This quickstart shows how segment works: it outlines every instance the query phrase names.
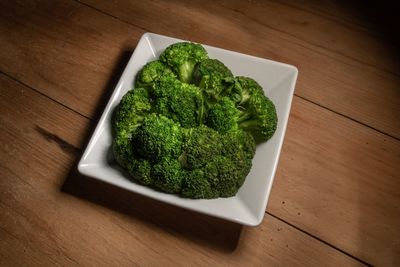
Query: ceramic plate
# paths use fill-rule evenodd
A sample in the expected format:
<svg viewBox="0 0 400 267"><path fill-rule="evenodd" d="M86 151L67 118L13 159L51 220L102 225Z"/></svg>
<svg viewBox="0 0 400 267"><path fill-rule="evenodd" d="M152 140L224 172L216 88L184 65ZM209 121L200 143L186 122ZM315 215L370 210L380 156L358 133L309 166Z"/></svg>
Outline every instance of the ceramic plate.
<svg viewBox="0 0 400 267"><path fill-rule="evenodd" d="M124 94L129 90L133 88L135 76L140 69L148 62L157 58L166 47L182 40L146 32L141 38L114 91L102 115L87 147L78 165L78 169L80 173L139 194L164 202L191 210L214 216L250 226L255 226L261 223L264 216L285 133L298 71L294 66L209 46L204 45L211 58L219 59L231 69L234 75L251 77L263 86L265 93L275 104L278 116L278 126L274 135L268 142L258 145L251 170L236 196L228 198L222 198L207 200L203 199L197 200L181 198L175 195L159 192L147 187L131 182L125 174L110 159L110 151L112 143L112 114Z"/></svg>

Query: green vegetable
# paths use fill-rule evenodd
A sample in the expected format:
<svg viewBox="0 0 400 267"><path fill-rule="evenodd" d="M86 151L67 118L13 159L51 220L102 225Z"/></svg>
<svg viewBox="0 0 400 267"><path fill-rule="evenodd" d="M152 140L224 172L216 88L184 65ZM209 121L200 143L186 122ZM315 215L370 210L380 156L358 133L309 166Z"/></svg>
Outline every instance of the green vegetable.
<svg viewBox="0 0 400 267"><path fill-rule="evenodd" d="M162 79L158 84L154 86L155 99L154 102L154 111L172 119L180 123L182 127L188 128L197 126L203 122L205 110L203 96L199 88L193 85L180 82L179 80L168 77Z"/></svg>
<svg viewBox="0 0 400 267"><path fill-rule="evenodd" d="M135 89L128 91L122 98L116 110L113 125L114 134L113 151L116 162L129 173L132 180L138 183L164 192L176 194L189 198L213 198L234 196L242 185L251 168L256 149L256 141L266 141L274 134L277 124L276 110L271 100L266 97L261 86L251 78L233 76L231 71L219 60L209 59L206 51L201 45L185 42L172 45L162 52L160 59L147 63L136 76Z"/></svg>
<svg viewBox="0 0 400 267"><path fill-rule="evenodd" d="M179 78L183 82L187 83L191 82L193 74L196 64L208 58L207 52L201 45L193 43L185 42L174 44L165 49L165 50L160 56L160 61L171 68Z"/></svg>
<svg viewBox="0 0 400 267"><path fill-rule="evenodd" d="M135 132L132 139L132 143L135 150L137 150L140 156L151 161L158 161L165 157L171 157L176 158L181 154L182 138L182 129L179 124L161 115L153 114L146 116L142 124Z"/></svg>
<svg viewBox="0 0 400 267"><path fill-rule="evenodd" d="M199 86L203 91L205 95L209 102L214 103L219 100L220 97L224 92L229 85L229 81L233 80L233 75L231 71L220 61L216 59L206 59L199 63L196 68L193 75L193 83Z"/></svg>

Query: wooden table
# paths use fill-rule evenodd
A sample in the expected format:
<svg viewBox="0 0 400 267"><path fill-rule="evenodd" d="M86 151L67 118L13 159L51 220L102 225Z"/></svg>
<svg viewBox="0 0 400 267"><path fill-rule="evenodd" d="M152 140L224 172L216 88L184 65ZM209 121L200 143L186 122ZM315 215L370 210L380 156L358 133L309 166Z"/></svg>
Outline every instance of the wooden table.
<svg viewBox="0 0 400 267"><path fill-rule="evenodd" d="M383 10L368 4L305 0L250 1L166 1L23 0L0 1L0 265L15 266L83 265L88 266L297 266L348 266L365 265L400 266L400 63L396 28L387 28L378 15L382 12L397 14L390 6ZM299 76L285 140L269 203L262 224L257 227L245 227L167 205L82 177L75 172L76 165L130 55L143 32L154 32L292 64L299 68Z"/></svg>

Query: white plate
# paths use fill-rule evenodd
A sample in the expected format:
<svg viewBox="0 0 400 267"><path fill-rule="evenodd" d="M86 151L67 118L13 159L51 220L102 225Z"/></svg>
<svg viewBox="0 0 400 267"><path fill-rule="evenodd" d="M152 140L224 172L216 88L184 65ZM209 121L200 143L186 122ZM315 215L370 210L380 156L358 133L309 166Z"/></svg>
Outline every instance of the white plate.
<svg viewBox="0 0 400 267"><path fill-rule="evenodd" d="M206 200L202 199L198 200L186 199L175 195L163 193L130 181L117 166L113 165L108 159L112 142L112 126L111 119L112 113L122 97L127 91L133 88L136 73L148 62L157 58L160 53L168 46L182 40L146 32L141 38L108 103L85 151L78 165L79 172L83 174L154 199L202 213L236 222L244 225L255 226L261 223L264 216L285 133L298 71L294 66L204 45L211 58L217 58L226 64L232 71L234 75L247 76L252 77L262 85L267 96L272 99L276 106L278 117L278 127L273 137L267 142L257 146L256 154L253 160L253 166L243 185L235 197Z"/></svg>

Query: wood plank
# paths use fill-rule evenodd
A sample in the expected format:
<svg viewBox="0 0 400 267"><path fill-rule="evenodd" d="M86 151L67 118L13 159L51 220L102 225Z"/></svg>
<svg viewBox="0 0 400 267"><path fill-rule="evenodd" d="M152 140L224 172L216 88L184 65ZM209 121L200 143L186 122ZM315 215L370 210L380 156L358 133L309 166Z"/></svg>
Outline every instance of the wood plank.
<svg viewBox="0 0 400 267"><path fill-rule="evenodd" d="M268 265L299 266L318 266L322 264L330 266L360 266L359 262L318 241L275 218L267 215L262 225L255 228L242 228L238 225L166 205L78 175L74 172L76 158L80 155L79 149L90 127L89 120L0 74L0 143L0 167L2 175L0 186L0 261L1 265L83 265L87 266L110 265L131 265L138 266L171 265L176 266L199 265L261 266Z"/></svg>
<svg viewBox="0 0 400 267"><path fill-rule="evenodd" d="M392 73L396 75L400 75L398 68L399 58L395 46L386 42L382 36L376 36L350 28L339 21L333 21L315 13L300 9L298 7L280 3L274 0L268 1L253 1L250 5L242 1L236 1L222 4L221 6L226 9L230 9L239 13L248 18L275 30L295 37L305 43L333 52L337 54L336 59L349 58L362 64L377 68ZM357 10L353 10L353 15L357 15Z"/></svg>
<svg viewBox="0 0 400 267"><path fill-rule="evenodd" d="M58 101L87 116L93 116L96 106L104 104L108 99L139 38L144 32L143 30L127 25L73 1L23 1L15 2L1 1L0 6L0 43L2 48L0 54L0 70L39 90L43 93ZM102 94L107 97L101 99Z"/></svg>
<svg viewBox="0 0 400 267"><path fill-rule="evenodd" d="M126 60L126 51L131 51L142 33L147 30L201 42L241 52L294 64L300 68L300 74L296 91L299 95L392 135L400 139L400 121L396 118L400 111L400 100L398 86L400 78L314 45L305 42L294 36L273 29L263 21L260 12L254 15L255 20L213 2L201 2L204 8L213 7L213 12L201 9L192 3L182 4L174 2L167 3L156 1L146 3L138 1L124 2L107 1L103 2L95 1L96 7L146 29L129 25L75 2L64 1L52 2L40 1L2 2L0 11L1 17L0 29L3 33L0 43L3 48L0 53L0 69L28 84L57 100L88 116L94 114L94 107L91 103L103 103L106 99L99 99L103 91L111 92ZM284 21L285 29L296 31L296 26ZM319 23L318 18L314 18L314 22L306 27L313 29L313 25ZM338 38L343 47L350 40ZM206 26L202 21L214 21ZM234 35L226 34L233 31ZM157 20L147 19L157 17ZM48 26L50 19L52 24Z"/></svg>
<svg viewBox="0 0 400 267"><path fill-rule="evenodd" d="M306 216L301 217L301 222L303 225L307 225L307 229L313 229L312 233L317 235L320 236L325 237L325 232L328 227L323 227L318 225L329 225L333 222L327 219L331 219L331 218L327 216L323 216L323 218L319 220L314 220L314 217L318 219L320 215L317 213L321 211L320 210L316 210L314 215L313 213L310 219ZM382 237L379 237L381 229L377 228L377 229L369 227L368 229L364 228L360 230L360 236L375 236L376 238L371 241L369 242L371 243L365 242L369 247L369 251L370 251L375 247L377 247L381 245L388 245L381 240L378 240ZM302 149L306 148L311 150L312 151L317 151L314 155L310 156L309 157L307 162L308 166L313 162L313 163L322 161L321 160L321 152L317 152L322 150L321 149L319 144L318 144L314 147L309 148L310 144L314 144L311 142L307 143L299 143L299 146L294 148L293 151L303 151L300 149ZM333 238L335 242L332 242L336 245L339 245L339 248L343 241L346 241L346 243L349 238L350 239L349 243L350 245L346 245L346 248L351 245L352 246L356 243L353 238L357 238L356 236L352 234L348 234L348 232L344 232L341 236L329 236L329 238ZM376 213L380 214L379 210L380 210L382 205L382 201L380 201L377 205L373 205L369 207L371 209L365 214L372 214L374 215L368 217L368 221L374 220L375 216ZM93 102L87 104L87 108L93 110L98 106L94 103L95 101L93 100L101 99L101 94L105 93L100 90L95 90L94 95L95 93L97 98L91 98L93 99L88 102L93 101ZM297 185L296 183L290 184L291 181L289 180L288 184L284 184L284 188L276 194L280 195L282 191L288 190L289 191L296 192ZM390 245L388 249L390 255L391 255L388 259L392 259L397 260L396 254L397 255L398 254L397 250L396 245L392 246ZM343 162L339 163L344 166L343 167L342 171L346 171L347 169L351 170L350 173L358 170L358 166L357 169L353 170L351 166L352 166L354 160L348 162ZM393 228L397 227L393 224L393 222L397 222L397 218L390 217L390 214L386 214L384 217L383 221L388 221L390 226L388 226ZM322 185L318 185L323 188L328 188L332 185L331 178L330 178L326 180L324 178L321 182L321 179L317 180L318 183L322 183ZM346 215L345 220L349 220L352 218L354 218L354 214L357 214L358 209L355 209L354 206L351 206L351 210L347 211L350 215ZM292 198L296 200L291 201L291 204L296 203L304 198L309 195L306 191L304 194L297 195ZM380 165L378 176L381 171L382 171L381 177L384 177L393 170L393 166L389 166L389 170L381 170L383 169L382 165ZM41 25L37 21L35 25L35 20L30 20L29 16L26 16L26 20L30 22L31 23L22 24L25 26L29 28L31 24L36 26L35 27L37 28ZM297 172L293 172L293 175L290 174L292 173L286 174L290 177L298 177L299 180L302 181L305 179L305 175L307 175L307 171L303 171L302 176L297 176ZM327 196L322 196L325 198L329 200L336 200L335 192L331 192L329 191ZM347 226L349 231L354 229L357 227L354 223L354 221L350 221L348 225ZM298 216L296 212L292 213L290 213L291 219L288 215L288 217L291 221L295 221ZM332 116L334 117L329 117L332 122L333 128L335 128L335 120L336 116ZM325 125L327 120L322 119L316 124ZM102 74L99 78L93 74L92 79L95 80L100 79L98 80L103 79ZM358 192L362 192L363 188L361 188L353 186L354 189ZM334 209L333 213L338 212L337 209L340 206L329 206ZM369 165L365 165L367 166L371 166L371 168L374 167L375 162L368 161ZM352 154L349 152L345 152L350 154L352 156L348 156L349 159L352 159L358 154ZM325 169L322 169L322 172L317 176L315 177L319 177L324 176ZM390 178L389 177L389 182L383 183L385 187L389 183L389 188L393 188L395 187L391 187L390 182ZM300 141L298 141L305 137L301 136L301 138L296 138L294 142L295 143L301 142ZM42 86L48 89L45 89L51 91L55 89L48 86ZM74 67L78 67L77 69L81 71L82 72L86 68L78 68L80 67L74 65ZM79 88L71 87L77 90L73 93L79 94ZM346 127L342 127L343 133L347 133L347 129ZM47 38L48 42L54 41L56 39ZM25 73L26 71L27 70L20 68L21 73ZM312 200L307 202L308 203L309 202L314 203L316 198L312 198ZM376 142L374 143L379 143L383 140L378 138ZM324 199L322 199L324 202L329 204L331 202ZM87 10L85 9L79 8L79 10L83 13L81 14L86 14L81 10ZM14 63L1 60L0 62L6 62L11 64L12 65ZM56 67L64 66L64 65L60 63L60 65L55 64ZM279 198L278 204L275 205L278 205L283 201L285 201L280 199ZM302 116L302 114L300 111L299 113L299 117L301 120ZM89 21L89 25L94 24L94 22L93 21ZM41 75L47 75L47 73L45 72L41 72ZM320 109L316 109L318 110L313 110L313 112L320 112ZM21 45L15 42L15 46L18 47ZM84 98L86 96L84 95L79 95L80 98ZM393 209L390 205L387 210L393 210ZM37 50L42 53L45 49L43 47L42 50ZM328 173L328 177L332 177L332 173ZM349 127L354 130L359 130L359 128L353 128ZM288 137L286 138L289 138L290 132L291 132L289 129L288 133ZM397 158L391 154L393 156L389 156L389 158ZM75 103L75 106L80 106L79 103ZM308 137L308 132L307 132L303 134ZM349 177L353 179L351 174L346 176ZM372 233L367 233L364 231L372 231ZM385 236L389 236L386 231L384 235ZM351 248L351 250L357 250L357 248ZM32 77L32 83L35 84L34 80ZM97 19L97 15L92 15L92 17L96 17ZM25 50L21 49L27 53L27 47ZM296 157L298 158L302 157L302 153L301 155ZM94 90L92 87L87 90ZM304 124L305 127L308 127L308 124ZM330 155L327 155L327 158L330 159ZM360 185L363 185L363 182L361 180ZM397 231L396 233L395 231L394 236L397 236ZM79 24L77 27L76 25L73 27L79 28ZM69 31L73 32L73 29L69 29ZM301 84L308 85L303 82L299 84ZM270 207L273 203L272 199L270 205ZM325 130L329 133L330 129ZM250 51L251 48L248 47L247 49ZM368 169L363 172L368 172L369 168ZM386 188L382 190L384 191L388 190ZM344 201L340 203L346 203L348 202ZM369 153L375 152L375 150L370 150L373 151ZM18 23L22 23L20 19ZM20 39L18 40L22 41L25 39ZM57 79L55 79L55 83L57 83ZM394 179L398 179L395 175ZM384 195L382 199L386 199ZM371 203L368 199L367 203ZM386 210L385 206L382 210ZM358 177L355 179L359 179L359 176L355 176ZM82 82L82 86L84 84L83 80ZM323 132L323 134L328 134L325 132ZM333 167L327 166L331 169ZM278 181L282 179L277 178ZM372 256L378 256L374 254L373 254ZM204 35L203 37L199 37L201 38L205 38ZM104 83L106 83L105 80L107 79L104 79ZM297 132L297 128L293 128L291 129L296 129ZM49 13L52 10L48 10ZM3 52L5 51L9 51L7 50L3 50ZM396 148L397 150L397 146L393 146ZM395 182L394 185L398 185ZM368 193L371 190L367 190ZM297 199L298 196L301 199ZM279 174L278 172L278 177L280 177ZM28 81L30 80L24 80L26 81L24 82ZM281 165L283 164L281 160ZM6 55L1 55L4 56L8 56ZM338 240L338 239L342 239L343 240ZM61 12L59 11L59 13L63 13ZM90 11L86 11L84 12L88 12ZM90 30L90 26L88 26L89 28ZM45 37L44 35L41 37ZM237 43L234 45L238 45ZM322 136L324 135L320 135L318 136ZM274 189L275 193L276 189ZM40 78L35 77L38 79ZM78 98L77 96L74 97ZM357 151L353 152L356 153ZM97 14L96 11L95 14ZM10 61L10 59L7 60ZM50 67L47 68L50 69ZM291 209L294 210L294 208ZM380 222L377 223L380 224ZM40 17L39 20L40 22ZM166 28L165 31L167 30ZM5 38L8 36L4 37ZM226 37L229 38L231 37ZM236 40L231 40L234 41ZM255 48L258 49L260 48ZM77 100L72 100L75 101ZM393 152L388 152L391 153ZM394 161L397 162L399 161ZM374 261L376 260L375 258Z"/></svg>
<svg viewBox="0 0 400 267"><path fill-rule="evenodd" d="M400 161L400 142L394 139L339 116L331 112L309 104L309 102L296 98L293 104L291 115L276 177L267 210L328 242L374 265L389 266L398 266L400 262L400 212L400 175L399 171Z"/></svg>
<svg viewBox="0 0 400 267"><path fill-rule="evenodd" d="M331 1L325 1L303 0L299 1L281 0L273 0L293 7L299 9L307 11L337 22L343 25L379 38L384 39L395 45L399 45L400 43L398 28L392 26L397 24L397 17L399 10L397 3L390 1L363 1L355 0L343 2Z"/></svg>
<svg viewBox="0 0 400 267"><path fill-rule="evenodd" d="M244 53L293 64L298 67L300 73L296 90L297 94L400 139L400 121L396 118L400 114L399 67L398 55L390 45L365 33L353 30L320 16L277 3L261 1L244 2L239 0L233 1L169 1L157 0L149 2L124 0L116 1L102 1L84 0L85 3L135 25L139 25L151 31L204 43ZM386 71L395 71L395 75Z"/></svg>

